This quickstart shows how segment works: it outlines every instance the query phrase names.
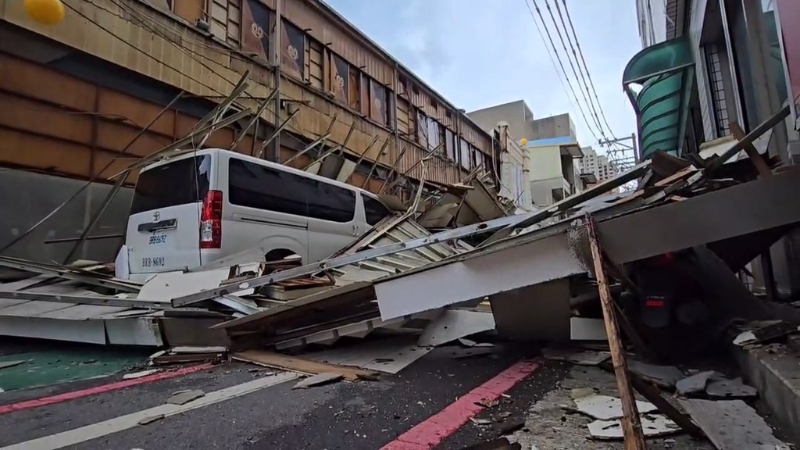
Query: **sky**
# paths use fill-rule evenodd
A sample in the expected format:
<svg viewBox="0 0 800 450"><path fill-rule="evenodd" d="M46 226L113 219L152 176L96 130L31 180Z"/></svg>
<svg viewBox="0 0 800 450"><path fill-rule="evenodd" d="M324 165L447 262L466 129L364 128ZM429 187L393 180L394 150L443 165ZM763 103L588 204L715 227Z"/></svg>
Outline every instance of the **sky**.
<svg viewBox="0 0 800 450"><path fill-rule="evenodd" d="M325 0L326 2L453 104L469 111L517 100L524 99L536 118L569 112L575 124L580 145L594 145L597 140L582 117L569 90L561 84L565 79L554 56L552 63L547 48L552 48L543 29L544 41L537 30L534 19L540 20L533 6L533 0ZM642 48L637 25L635 0L565 0L602 110L612 131L618 138L636 132L635 116L620 82L626 63ZM570 80L582 105L586 104L545 4L545 0L536 0ZM563 0L548 0L559 28L561 24L554 2ZM584 106L587 122L595 124L589 108ZM595 106L600 122L605 125L599 109ZM526 1L534 11L533 17L526 6ZM595 100L591 90L589 97Z"/></svg>

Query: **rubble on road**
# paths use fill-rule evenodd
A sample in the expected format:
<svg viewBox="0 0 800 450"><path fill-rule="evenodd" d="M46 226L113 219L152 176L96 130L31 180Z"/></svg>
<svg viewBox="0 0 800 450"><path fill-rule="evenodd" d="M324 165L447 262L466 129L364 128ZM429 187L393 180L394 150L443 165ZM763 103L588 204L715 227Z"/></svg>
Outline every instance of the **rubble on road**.
<svg viewBox="0 0 800 450"><path fill-rule="evenodd" d="M758 393L738 379L709 373L703 376L663 362L716 340L737 323L735 343L744 348L786 343L797 333L800 309L755 297L736 275L800 221L800 205L793 196L800 186L800 171L790 170L756 178L743 160L726 166L724 159L690 162L659 154L624 173L539 210L513 215L480 172L430 198L422 199L422 184L412 204L385 218L352 243L322 261L307 262L296 256L269 262L259 247L196 268L156 274L142 284L116 278L114 263L43 264L0 256L0 266L26 274L0 285L0 334L102 344L157 347L163 349L149 359L153 365L232 359L310 375L305 384L342 379L352 381L379 379L381 374L395 374L437 346L451 345L456 359L494 356L498 349L482 340L488 332L510 340L556 342L563 346L546 350L547 359L576 363L589 370L613 368L619 397L598 392L576 399L576 407L602 422L585 422L589 436L623 439L640 449L646 436L685 432L697 435L706 420L690 420L661 390L698 398L754 398ZM607 342L607 348L562 347L580 341ZM635 191L611 191L635 183ZM696 407L694 414L711 411Z"/></svg>

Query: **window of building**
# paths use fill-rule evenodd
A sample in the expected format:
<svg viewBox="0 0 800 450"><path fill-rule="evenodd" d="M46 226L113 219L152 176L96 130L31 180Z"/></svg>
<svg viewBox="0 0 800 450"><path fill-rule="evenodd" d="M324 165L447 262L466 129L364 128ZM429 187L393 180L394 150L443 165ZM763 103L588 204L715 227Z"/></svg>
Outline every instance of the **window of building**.
<svg viewBox="0 0 800 450"><path fill-rule="evenodd" d="M424 148L428 148L428 119L426 115L419 110L417 110L416 117L417 130L416 131L416 142Z"/></svg>
<svg viewBox="0 0 800 450"><path fill-rule="evenodd" d="M388 105L389 96L387 95L390 91L384 86L375 80L370 78L370 110L369 115L371 119L383 125L389 125L389 103Z"/></svg>
<svg viewBox="0 0 800 450"><path fill-rule="evenodd" d="M370 79L365 73L360 73L360 99L359 101L360 107L359 111L363 114L369 117L373 108L372 106L370 91ZM358 70L351 66L351 73Z"/></svg>
<svg viewBox="0 0 800 450"><path fill-rule="evenodd" d="M455 135L450 129L445 128L445 152L448 159L455 161L457 160L456 146Z"/></svg>
<svg viewBox="0 0 800 450"><path fill-rule="evenodd" d="M427 146L428 150L432 150L437 149L441 143L440 140L440 126L438 122L432 118L428 116L427 127L427 134L428 142ZM444 151L440 147L437 151Z"/></svg>
<svg viewBox="0 0 800 450"><path fill-rule="evenodd" d="M348 87L349 85L348 93L349 97L348 104L350 108L356 111L361 111L361 92L362 88L361 83L361 75L359 71L352 66L349 66L348 73Z"/></svg>
<svg viewBox="0 0 800 450"><path fill-rule="evenodd" d="M335 99L344 104L350 105L352 109L350 91L358 88L351 85L351 78L349 74L349 65L344 59L335 54L331 53L329 66L330 76L330 91L333 95Z"/></svg>
<svg viewBox="0 0 800 450"><path fill-rule="evenodd" d="M308 37L306 38L308 48L306 64L307 72L307 81L314 87L318 89L322 89L326 88L324 81L326 78L324 74L324 60L325 56L324 47L321 43Z"/></svg>
<svg viewBox="0 0 800 450"><path fill-rule="evenodd" d="M710 94L712 102L717 136L722 137L730 134L728 109L723 78L723 70L718 48L716 44L705 45L706 66L708 77Z"/></svg>
<svg viewBox="0 0 800 450"><path fill-rule="evenodd" d="M470 145L464 138L460 139L459 152L459 161L462 167L467 170L471 170L473 166L472 163L472 159L470 155Z"/></svg>
<svg viewBox="0 0 800 450"><path fill-rule="evenodd" d="M242 3L241 13L242 15L241 20L243 32L241 36L241 49L245 52L249 53L265 61L270 61L270 33L272 17L272 12L258 0L247 0ZM175 7L178 8L182 5L187 5L191 2L178 2Z"/></svg>
<svg viewBox="0 0 800 450"><path fill-rule="evenodd" d="M236 205L342 223L351 221L355 213L355 192L328 183L238 159L232 158L229 162L229 202Z"/></svg>
<svg viewBox="0 0 800 450"><path fill-rule="evenodd" d="M475 160L475 167L479 167L483 166L484 162L484 157L483 153L476 148L474 148ZM484 170L488 170L489 168L484 166L483 168Z"/></svg>
<svg viewBox="0 0 800 450"><path fill-rule="evenodd" d="M282 34L281 39L281 69L286 73L301 80L305 80L305 61L306 49L305 34L302 30L286 20L283 20L281 30Z"/></svg>
<svg viewBox="0 0 800 450"><path fill-rule="evenodd" d="M213 36L221 40L238 44L241 37L241 0L208 0L207 5L208 9L207 14L209 26L209 30Z"/></svg>

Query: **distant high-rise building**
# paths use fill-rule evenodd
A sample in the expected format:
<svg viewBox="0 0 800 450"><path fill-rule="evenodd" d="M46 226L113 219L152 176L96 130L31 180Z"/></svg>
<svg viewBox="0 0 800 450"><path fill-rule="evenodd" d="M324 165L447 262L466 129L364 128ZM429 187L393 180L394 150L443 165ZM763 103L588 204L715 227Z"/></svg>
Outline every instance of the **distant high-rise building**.
<svg viewBox="0 0 800 450"><path fill-rule="evenodd" d="M603 181L615 177L619 172L618 168L606 155L600 155L591 147L582 147L583 157L580 163L581 169L581 173L586 174L594 174L598 181Z"/></svg>

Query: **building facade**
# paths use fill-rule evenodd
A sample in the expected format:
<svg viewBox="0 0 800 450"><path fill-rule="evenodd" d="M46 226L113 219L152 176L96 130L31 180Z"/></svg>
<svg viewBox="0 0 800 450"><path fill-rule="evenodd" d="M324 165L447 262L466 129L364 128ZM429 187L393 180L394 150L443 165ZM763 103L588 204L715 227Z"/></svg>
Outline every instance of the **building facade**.
<svg viewBox="0 0 800 450"><path fill-rule="evenodd" d="M500 154L500 195L513 201L517 208L526 211L531 210L532 204L530 174L530 154L527 148L527 142L521 139L517 139L510 133L508 125L504 122L500 122L496 130Z"/></svg>
<svg viewBox="0 0 800 450"><path fill-rule="evenodd" d="M545 138L527 142L527 147L531 157L531 193L534 206L542 207L551 205L582 190L585 186L582 180L579 163L583 155L580 146L570 135L556 138Z"/></svg>
<svg viewBox="0 0 800 450"><path fill-rule="evenodd" d="M530 160L530 174L527 178L530 182L530 196L533 206L539 207L548 205L584 189L586 185L585 178L581 176L579 160L582 156L580 147L577 143L575 125L568 113L536 119L524 99L469 112L468 116L483 127L490 127L500 123L507 128L509 134L519 138L518 142L523 143Z"/></svg>
<svg viewBox="0 0 800 450"><path fill-rule="evenodd" d="M582 150L583 156L580 161L581 174L592 174L600 182L613 178L619 174L619 170L614 162L604 155L600 155L590 146L588 147L583 147Z"/></svg>
<svg viewBox="0 0 800 450"><path fill-rule="evenodd" d="M637 15L639 32L642 44L642 47L648 47L667 40L667 24L668 22L666 13L668 0L636 0ZM670 2L672 7L678 7L674 0Z"/></svg>
<svg viewBox="0 0 800 450"><path fill-rule="evenodd" d="M630 61L623 74L623 87L629 96L639 119L639 157L646 158L659 150L678 156L701 155L723 151L733 145L736 126L746 134L789 105L792 112L783 122L779 123L755 145L759 150L788 164L797 164L800 159L800 138L797 132L797 102L800 96L800 36L796 23L800 18L800 2L793 0L663 0L665 16L644 20L648 6L655 11L656 0L637 0L640 32L645 48ZM753 263L766 273L774 273L776 290L784 295L800 295L800 236L795 232L774 245L769 252ZM769 292L761 275L761 270L753 270L759 277L761 286ZM662 39L660 29L667 30Z"/></svg>
<svg viewBox="0 0 800 450"><path fill-rule="evenodd" d="M496 137L498 144L500 163L500 195L512 200L519 209L529 210L531 206L530 179L530 155L526 148L520 144L526 140L525 135L518 134L527 129L527 122L533 118L533 114L523 100L467 113L469 117L486 131Z"/></svg>
<svg viewBox="0 0 800 450"><path fill-rule="evenodd" d="M241 131L249 119L212 133L205 146L228 148L237 140L236 151L284 162L315 141L323 141L314 150L293 160L291 166L305 168L327 150L334 150L340 163L323 165L320 173L378 193L390 178L393 193L408 199L424 174L420 162L425 158L425 183L433 188L460 181L478 166L497 176L498 170L493 137L323 2L314 0L64 0L67 15L56 25L34 23L17 0L0 0L0 93L4 106L0 112L0 166L79 180L105 179L127 167L133 160L156 151L191 131L197 121L228 95L245 72L250 84L235 106L255 110L276 90L278 94L247 133ZM279 126L285 124L272 145L262 149L262 144ZM32 224L49 212L36 210L29 213ZM157 115L182 91L182 96L165 114ZM157 120L143 133L142 128L158 116Z"/></svg>

